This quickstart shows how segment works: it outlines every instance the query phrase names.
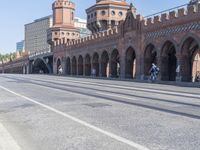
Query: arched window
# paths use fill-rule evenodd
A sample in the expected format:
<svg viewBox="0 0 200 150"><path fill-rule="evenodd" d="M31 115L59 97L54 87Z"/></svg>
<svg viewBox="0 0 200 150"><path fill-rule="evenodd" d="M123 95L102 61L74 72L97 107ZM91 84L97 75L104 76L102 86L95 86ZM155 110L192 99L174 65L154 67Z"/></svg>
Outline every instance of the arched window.
<svg viewBox="0 0 200 150"><path fill-rule="evenodd" d="M71 17L73 21L74 19L74 13L73 11L71 15L73 15Z"/></svg>

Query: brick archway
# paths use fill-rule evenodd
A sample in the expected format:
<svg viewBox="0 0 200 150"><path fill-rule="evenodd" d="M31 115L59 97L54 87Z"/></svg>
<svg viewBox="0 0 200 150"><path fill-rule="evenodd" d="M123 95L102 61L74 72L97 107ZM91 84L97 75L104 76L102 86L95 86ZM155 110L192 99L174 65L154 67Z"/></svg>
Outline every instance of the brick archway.
<svg viewBox="0 0 200 150"><path fill-rule="evenodd" d="M196 78L200 71L200 60L199 55L200 57L200 51L198 43L195 38L189 37L184 42L182 46L181 53L181 73L182 79L183 81L194 82L196 81Z"/></svg>
<svg viewBox="0 0 200 150"><path fill-rule="evenodd" d="M145 49L144 58L144 75L147 76L149 75L149 71L152 65L152 63L157 64L157 52L154 45L153 44L149 44Z"/></svg>
<svg viewBox="0 0 200 150"><path fill-rule="evenodd" d="M72 75L77 75L77 61L75 55L72 59Z"/></svg>
<svg viewBox="0 0 200 150"><path fill-rule="evenodd" d="M78 59L78 75L83 75L83 57L80 55Z"/></svg>
<svg viewBox="0 0 200 150"><path fill-rule="evenodd" d="M176 79L176 70L177 64L176 49L175 44L170 41L166 41L163 46L161 52L161 80L170 81L175 81Z"/></svg>
<svg viewBox="0 0 200 150"><path fill-rule="evenodd" d="M119 53L117 49L114 49L111 54L111 77L115 77L115 78L120 76L120 57Z"/></svg>
<svg viewBox="0 0 200 150"><path fill-rule="evenodd" d="M36 58L38 59L34 60L32 71L32 73L43 73L47 74L50 73L50 69L48 68L47 63L44 62L46 61L40 58Z"/></svg>
<svg viewBox="0 0 200 150"><path fill-rule="evenodd" d="M109 56L107 51L104 51L101 56L101 71L102 77L109 77Z"/></svg>
<svg viewBox="0 0 200 150"><path fill-rule="evenodd" d="M89 54L87 54L85 58L85 74L86 76L90 76L91 74L91 59Z"/></svg>
<svg viewBox="0 0 200 150"><path fill-rule="evenodd" d="M129 47L126 52L126 55L125 60L126 64L125 69L126 69L125 73L125 77L128 78L135 78L136 74L136 55L135 50L131 47Z"/></svg>

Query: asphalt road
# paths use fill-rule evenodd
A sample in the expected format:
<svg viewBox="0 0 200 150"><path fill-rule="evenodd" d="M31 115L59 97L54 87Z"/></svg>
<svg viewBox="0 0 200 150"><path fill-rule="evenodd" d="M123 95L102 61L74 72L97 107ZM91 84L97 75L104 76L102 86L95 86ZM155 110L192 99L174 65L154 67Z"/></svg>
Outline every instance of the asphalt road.
<svg viewBox="0 0 200 150"><path fill-rule="evenodd" d="M4 74L0 76L0 123L12 138L12 140L17 147L22 150L200 150L200 88L194 88L154 84L140 83L121 81L103 80L80 78L64 77L41 75L8 75ZM0 149L3 142L9 143L9 138L0 138ZM4 132L0 129L0 134Z"/></svg>

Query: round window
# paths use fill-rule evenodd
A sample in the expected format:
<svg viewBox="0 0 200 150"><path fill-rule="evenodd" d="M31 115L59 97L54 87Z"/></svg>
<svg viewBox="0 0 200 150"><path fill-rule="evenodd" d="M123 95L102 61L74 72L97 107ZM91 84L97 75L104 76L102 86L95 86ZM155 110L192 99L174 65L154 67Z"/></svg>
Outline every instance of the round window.
<svg viewBox="0 0 200 150"><path fill-rule="evenodd" d="M122 16L123 14L123 12L119 12L119 16Z"/></svg>
<svg viewBox="0 0 200 150"><path fill-rule="evenodd" d="M110 13L114 16L115 15L115 11L113 11Z"/></svg>

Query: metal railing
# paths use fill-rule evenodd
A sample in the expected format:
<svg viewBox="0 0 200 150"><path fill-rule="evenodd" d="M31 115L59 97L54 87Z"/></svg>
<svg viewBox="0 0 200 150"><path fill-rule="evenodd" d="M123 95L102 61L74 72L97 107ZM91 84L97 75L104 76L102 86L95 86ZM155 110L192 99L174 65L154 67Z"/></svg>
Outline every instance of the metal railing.
<svg viewBox="0 0 200 150"><path fill-rule="evenodd" d="M44 50L33 52L29 54L29 58L30 58L41 55L51 53L51 49L46 49Z"/></svg>

